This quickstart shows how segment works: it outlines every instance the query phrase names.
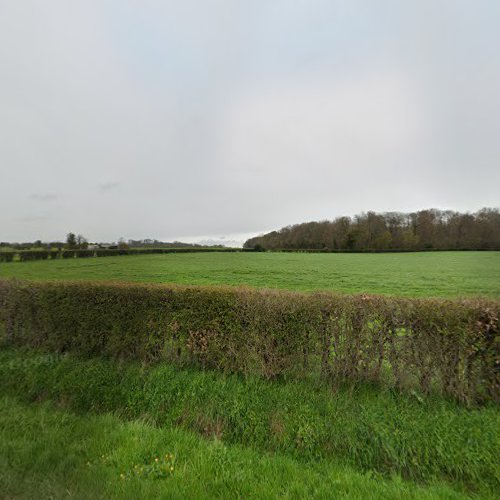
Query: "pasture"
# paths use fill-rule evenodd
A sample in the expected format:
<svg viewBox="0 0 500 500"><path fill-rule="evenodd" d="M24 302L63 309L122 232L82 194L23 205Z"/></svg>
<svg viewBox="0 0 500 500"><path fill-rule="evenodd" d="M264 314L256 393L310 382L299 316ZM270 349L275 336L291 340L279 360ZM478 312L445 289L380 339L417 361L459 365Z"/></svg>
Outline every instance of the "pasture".
<svg viewBox="0 0 500 500"><path fill-rule="evenodd" d="M12 277L34 280L99 280L200 285L243 285L261 288L274 288L304 291L325 290L349 293L363 293L408 296L454 297L479 295L493 297L500 297L500 252L443 252L375 254L244 253L205 253L126 256L84 259L63 259L52 261L17 262L0 264L0 278Z"/></svg>

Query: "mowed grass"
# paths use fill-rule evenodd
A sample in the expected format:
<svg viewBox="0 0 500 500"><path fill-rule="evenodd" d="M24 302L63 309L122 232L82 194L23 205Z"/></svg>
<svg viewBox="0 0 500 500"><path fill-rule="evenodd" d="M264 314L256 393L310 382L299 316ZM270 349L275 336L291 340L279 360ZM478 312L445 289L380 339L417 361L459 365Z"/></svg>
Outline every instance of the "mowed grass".
<svg viewBox="0 0 500 500"><path fill-rule="evenodd" d="M367 293L412 296L452 297L477 295L500 297L500 252L472 252L441 252L386 254L312 254L290 253L207 253L152 255L6 263L0 264L0 277L15 277L24 279L45 280L65 279L72 280L110 280L201 285L244 285L256 287L277 288L305 291L326 290L350 293Z"/></svg>

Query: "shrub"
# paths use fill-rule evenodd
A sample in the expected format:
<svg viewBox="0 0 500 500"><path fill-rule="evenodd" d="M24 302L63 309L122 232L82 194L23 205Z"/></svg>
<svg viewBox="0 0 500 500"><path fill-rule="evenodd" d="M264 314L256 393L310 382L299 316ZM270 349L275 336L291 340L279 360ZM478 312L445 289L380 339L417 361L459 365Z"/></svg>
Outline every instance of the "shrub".
<svg viewBox="0 0 500 500"><path fill-rule="evenodd" d="M316 377L328 382L371 381L399 389L416 390L421 393L438 392L468 403L499 400L499 370L498 324L500 302L480 299L470 300L421 299L323 293L309 294L244 288L179 286L81 282L44 282L0 281L0 319L5 323L6 341L11 345L37 347L59 352L70 351L85 355L100 355L149 361L165 359L180 365L195 364L224 371L260 375L267 378L286 377Z"/></svg>

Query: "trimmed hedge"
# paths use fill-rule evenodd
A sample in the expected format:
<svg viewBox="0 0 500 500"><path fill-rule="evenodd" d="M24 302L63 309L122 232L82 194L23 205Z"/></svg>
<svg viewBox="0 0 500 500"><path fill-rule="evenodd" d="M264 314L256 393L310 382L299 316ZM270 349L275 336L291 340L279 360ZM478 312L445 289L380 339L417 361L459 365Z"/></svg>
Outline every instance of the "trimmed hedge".
<svg viewBox="0 0 500 500"><path fill-rule="evenodd" d="M44 260L48 259L50 255L50 251L23 251L18 253L20 261Z"/></svg>
<svg viewBox="0 0 500 500"><path fill-rule="evenodd" d="M229 248L206 248L202 247L186 248L141 248L119 249L98 249L94 250L84 249L68 249L60 251L48 250L26 250L10 252L0 252L0 262L12 262L15 257L22 261L40 260L45 259L99 257L129 255L158 254L183 253L206 253L221 252L225 253L230 252L254 252L255 250L251 249Z"/></svg>
<svg viewBox="0 0 500 500"><path fill-rule="evenodd" d="M12 262L14 258L15 253L13 252L0 252L0 262Z"/></svg>
<svg viewBox="0 0 500 500"><path fill-rule="evenodd" d="M80 250L75 250L75 257L78 258L94 257L95 256L95 252L94 250L84 249L78 249Z"/></svg>
<svg viewBox="0 0 500 500"><path fill-rule="evenodd" d="M499 331L500 302L482 299L456 300L403 298L323 293L307 294L293 292L223 287L174 286L92 282L29 282L5 280L0 282L0 321L4 322L5 340L9 345L34 347L59 352L70 351L85 355L99 355L148 361L167 360L179 365L194 364L226 371L260 375L267 378L286 377L316 377L329 382L372 381L399 389L417 390L422 393L436 392L450 396L468 404L500 400L500 380Z"/></svg>

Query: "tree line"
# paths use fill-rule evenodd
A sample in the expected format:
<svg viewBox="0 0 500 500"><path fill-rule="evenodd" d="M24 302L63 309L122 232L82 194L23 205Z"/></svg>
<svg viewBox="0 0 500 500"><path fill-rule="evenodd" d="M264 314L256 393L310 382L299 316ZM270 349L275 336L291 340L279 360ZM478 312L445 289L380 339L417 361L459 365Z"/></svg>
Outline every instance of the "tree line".
<svg viewBox="0 0 500 500"><path fill-rule="evenodd" d="M464 213L448 210L429 209L410 213L391 212L379 213L371 211L350 217L345 216L329 221L310 222L287 226L279 230L252 238L245 242L244 248L259 250L338 250L361 251L376 250L380 251L401 250L500 250L500 211L496 208L484 208L474 213Z"/></svg>

